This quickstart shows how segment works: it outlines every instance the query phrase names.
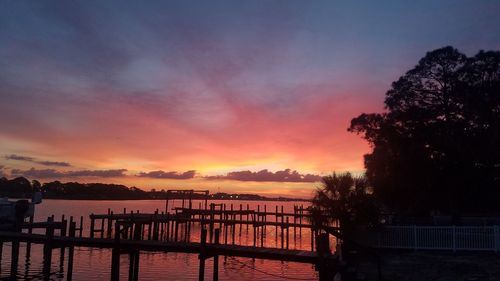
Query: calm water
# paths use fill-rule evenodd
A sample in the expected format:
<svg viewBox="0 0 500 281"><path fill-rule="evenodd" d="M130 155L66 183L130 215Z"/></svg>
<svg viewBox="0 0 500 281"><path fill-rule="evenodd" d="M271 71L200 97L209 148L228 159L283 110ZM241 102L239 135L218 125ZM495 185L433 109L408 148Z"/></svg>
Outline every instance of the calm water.
<svg viewBox="0 0 500 281"><path fill-rule="evenodd" d="M243 258L219 257L219 280L317 280L317 275L312 265L297 263ZM37 205L35 221L45 221L49 215L55 215L56 220L60 220L62 214L77 217L84 216L84 229L88 230L88 216L92 213L106 213L109 208L116 213L121 213L124 209L145 212L153 212L157 208L161 210L165 208L164 201L154 200L108 201L94 201L44 200L43 204ZM140 280L198 280L198 255L175 253L157 253L141 252L139 274ZM110 280L111 250L81 248L75 247L73 280ZM42 245L31 244L31 256L26 257L26 243L21 243L19 262L16 276L20 280L40 280L42 276ZM306 206L305 202L222 201L211 201L217 203L226 203L228 209L231 203L238 210L240 204L246 205L250 204L251 210L259 205L262 211L265 204L268 211L274 211L276 206L284 205L284 212L293 212L293 206L299 204ZM65 280L65 276L67 261L65 260L61 268L60 257L60 250L56 249L53 253L52 264L52 280ZM293 238L293 228L290 228L290 249L297 249L310 250L310 232L303 228L301 237ZM10 280L10 257L11 247L10 243L4 243L3 250L0 276L2 280ZM244 225L241 237L236 233L236 244L245 245L253 245L252 226L247 231ZM269 226L266 232L265 247L276 247L280 245L275 236L275 229ZM121 279L127 280L129 260L127 255L121 255ZM212 280L213 259L207 259L206 264L206 280ZM192 230L192 241L199 241L199 227ZM177 200L174 206L180 206L181 202ZM194 207L198 207L198 202L194 201ZM89 234L84 232L84 237Z"/></svg>

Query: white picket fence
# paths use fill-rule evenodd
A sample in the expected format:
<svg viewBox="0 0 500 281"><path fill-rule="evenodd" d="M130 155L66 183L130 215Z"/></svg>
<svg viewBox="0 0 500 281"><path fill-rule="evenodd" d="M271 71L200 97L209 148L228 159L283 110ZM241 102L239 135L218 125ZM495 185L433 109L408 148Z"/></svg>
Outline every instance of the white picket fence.
<svg viewBox="0 0 500 281"><path fill-rule="evenodd" d="M421 249L432 250L461 250L500 251L500 226L386 226L376 233L376 241L372 240L377 248L408 249L412 249L417 250Z"/></svg>

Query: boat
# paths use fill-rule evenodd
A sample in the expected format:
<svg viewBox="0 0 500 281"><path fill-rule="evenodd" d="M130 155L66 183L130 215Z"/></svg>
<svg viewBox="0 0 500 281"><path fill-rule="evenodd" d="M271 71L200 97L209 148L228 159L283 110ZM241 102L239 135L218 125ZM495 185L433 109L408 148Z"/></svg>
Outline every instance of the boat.
<svg viewBox="0 0 500 281"><path fill-rule="evenodd" d="M38 191L33 193L31 201L26 199L11 200L6 197L0 198L0 229L8 229L14 227L19 224L24 222L26 218L33 217L35 213L35 205L42 203L42 193Z"/></svg>

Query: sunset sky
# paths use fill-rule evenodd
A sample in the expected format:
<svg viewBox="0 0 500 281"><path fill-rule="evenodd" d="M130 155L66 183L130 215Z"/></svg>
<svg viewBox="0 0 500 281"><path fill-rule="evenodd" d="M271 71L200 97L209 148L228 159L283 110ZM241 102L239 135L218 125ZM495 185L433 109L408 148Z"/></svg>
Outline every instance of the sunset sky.
<svg viewBox="0 0 500 281"><path fill-rule="evenodd" d="M121 183L146 189L191 188L208 188L213 191L244 192L307 197L316 186L320 176L335 171L363 172L363 155L371 149L360 137L346 131L351 119L363 112L382 112L384 96L393 81L416 64L427 51L451 45L471 56L481 49L500 49L500 1L490 1L251 1L5 1L0 1L0 174L8 177L23 176L45 182L55 180L68 181Z"/></svg>

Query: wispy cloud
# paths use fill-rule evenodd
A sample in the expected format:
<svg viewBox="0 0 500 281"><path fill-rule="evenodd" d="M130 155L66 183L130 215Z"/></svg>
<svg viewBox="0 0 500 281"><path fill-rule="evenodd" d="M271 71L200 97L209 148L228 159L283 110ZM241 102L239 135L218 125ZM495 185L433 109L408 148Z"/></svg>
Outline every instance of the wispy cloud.
<svg viewBox="0 0 500 281"><path fill-rule="evenodd" d="M46 166L69 167L72 165L70 163L64 162L54 161L38 160L32 157L19 155L13 154L5 156L5 159L10 160L22 161L34 163Z"/></svg>
<svg viewBox="0 0 500 281"><path fill-rule="evenodd" d="M50 161L37 161L36 163L47 166L52 166L65 167L69 167L72 165L66 162Z"/></svg>
<svg viewBox="0 0 500 281"><path fill-rule="evenodd" d="M25 156L18 155L12 154L13 155L9 155L5 156L5 159L10 160L16 160L21 161L34 162L34 158Z"/></svg>
<svg viewBox="0 0 500 281"><path fill-rule="evenodd" d="M261 182L265 181L274 182L315 182L320 181L322 177L318 175L310 174L301 174L295 170L287 169L279 171L272 172L265 169L257 172L247 171L239 171L231 172L225 175L214 176L204 177L207 179L225 179L241 181L254 181Z"/></svg>
<svg viewBox="0 0 500 281"><path fill-rule="evenodd" d="M107 170L86 170L70 171L63 173L66 175L70 177L120 177L125 176L125 171L126 173L127 169L109 169Z"/></svg>
<svg viewBox="0 0 500 281"><path fill-rule="evenodd" d="M64 171L60 171L53 169L38 169L32 168L27 170L15 169L11 169L11 176L21 176L33 178L57 178L80 177L104 177L102 178L111 177L124 177L127 170L125 169L119 169L97 170L84 170Z"/></svg>
<svg viewBox="0 0 500 281"><path fill-rule="evenodd" d="M142 172L137 175L139 177L144 177L160 179L190 179L195 177L196 171L194 170L190 170L183 173L181 173L173 171L167 172L160 170L156 171L144 172Z"/></svg>

